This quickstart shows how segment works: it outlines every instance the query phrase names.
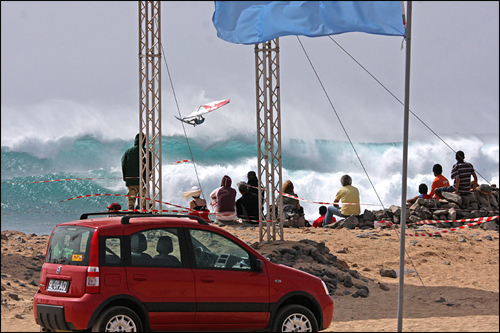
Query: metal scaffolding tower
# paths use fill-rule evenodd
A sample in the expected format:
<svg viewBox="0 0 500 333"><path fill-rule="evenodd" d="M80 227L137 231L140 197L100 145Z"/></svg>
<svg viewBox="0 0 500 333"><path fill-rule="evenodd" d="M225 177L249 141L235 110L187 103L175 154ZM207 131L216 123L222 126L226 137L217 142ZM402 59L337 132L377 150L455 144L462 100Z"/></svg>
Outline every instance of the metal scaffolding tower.
<svg viewBox="0 0 500 333"><path fill-rule="evenodd" d="M259 242L263 241L265 235L267 234L267 241L276 240L277 233L280 240L284 240L282 223L283 219L282 174L281 135L280 100L279 59L279 38L267 42L255 45L256 85L256 91L258 150L258 178L260 183L259 200L260 219L259 226ZM268 213L266 219L263 215L264 205Z"/></svg>
<svg viewBox="0 0 500 333"><path fill-rule="evenodd" d="M139 125L140 142L145 144L140 151L140 167L141 173L146 175L145 179L140 176L140 185L141 209L156 210L162 211L162 180L161 159L162 153L161 144L161 48L160 1L139 1L139 63L140 113ZM148 202L143 198L149 198Z"/></svg>

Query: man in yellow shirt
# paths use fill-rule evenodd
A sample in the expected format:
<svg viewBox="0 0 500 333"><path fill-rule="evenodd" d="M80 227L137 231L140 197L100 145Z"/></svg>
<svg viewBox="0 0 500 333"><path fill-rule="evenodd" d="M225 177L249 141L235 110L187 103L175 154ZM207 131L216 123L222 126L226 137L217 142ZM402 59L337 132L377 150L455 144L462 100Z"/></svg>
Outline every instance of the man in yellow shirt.
<svg viewBox="0 0 500 333"><path fill-rule="evenodd" d="M342 176L340 181L343 187L339 189L336 195L333 206L328 206L326 215L324 219L323 226L330 224L332 219L332 216L335 215L342 217L347 217L351 215L360 215L360 205L359 192L357 188L352 185L352 178L348 175ZM341 209L337 203L340 201L345 204L347 203L350 205L343 205Z"/></svg>

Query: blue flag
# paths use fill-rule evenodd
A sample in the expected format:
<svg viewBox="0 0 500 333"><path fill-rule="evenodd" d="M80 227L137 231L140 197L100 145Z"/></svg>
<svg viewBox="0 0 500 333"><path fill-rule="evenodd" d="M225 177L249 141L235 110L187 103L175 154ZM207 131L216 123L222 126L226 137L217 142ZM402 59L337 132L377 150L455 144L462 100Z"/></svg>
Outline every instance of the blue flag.
<svg viewBox="0 0 500 333"><path fill-rule="evenodd" d="M303 35L309 37L314 37L351 32L361 32L384 35L397 36L404 36L403 14L400 1L215 1L215 11L213 17L213 23L217 31L218 37L228 42L240 44L256 44L268 41L282 36L293 35Z"/></svg>

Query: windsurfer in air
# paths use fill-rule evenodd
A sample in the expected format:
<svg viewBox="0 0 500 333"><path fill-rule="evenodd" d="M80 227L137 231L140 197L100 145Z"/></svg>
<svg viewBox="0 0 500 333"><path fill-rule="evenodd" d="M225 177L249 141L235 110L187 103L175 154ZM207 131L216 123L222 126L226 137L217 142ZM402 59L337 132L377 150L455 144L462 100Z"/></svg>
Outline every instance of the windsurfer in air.
<svg viewBox="0 0 500 333"><path fill-rule="evenodd" d="M217 101L201 105L194 111L185 117L181 118L174 116L177 119L185 123L195 126L204 123L205 119L202 115L213 111L225 105L231 101L229 100L220 100L222 101Z"/></svg>
<svg viewBox="0 0 500 333"><path fill-rule="evenodd" d="M191 123L191 120L190 123L194 125L194 126L202 124L205 120L205 118L200 115L199 117L193 119Z"/></svg>

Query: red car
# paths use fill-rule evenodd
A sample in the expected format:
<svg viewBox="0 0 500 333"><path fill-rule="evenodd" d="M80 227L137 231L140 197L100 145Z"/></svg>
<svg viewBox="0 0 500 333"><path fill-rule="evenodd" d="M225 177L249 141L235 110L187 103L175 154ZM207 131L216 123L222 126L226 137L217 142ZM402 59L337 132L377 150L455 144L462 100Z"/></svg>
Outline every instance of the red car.
<svg viewBox="0 0 500 333"><path fill-rule="evenodd" d="M55 227L50 237L41 274L40 286L34 298L34 313L36 321L43 331L69 330L118 331L170 330L175 331L189 330L196 331L209 330L318 331L328 328L333 318L333 302L323 281L317 277L289 267L272 263L247 244L223 229L195 216L150 214L135 214L107 217L96 217L110 213L91 213L82 215L80 220L60 224Z"/></svg>

